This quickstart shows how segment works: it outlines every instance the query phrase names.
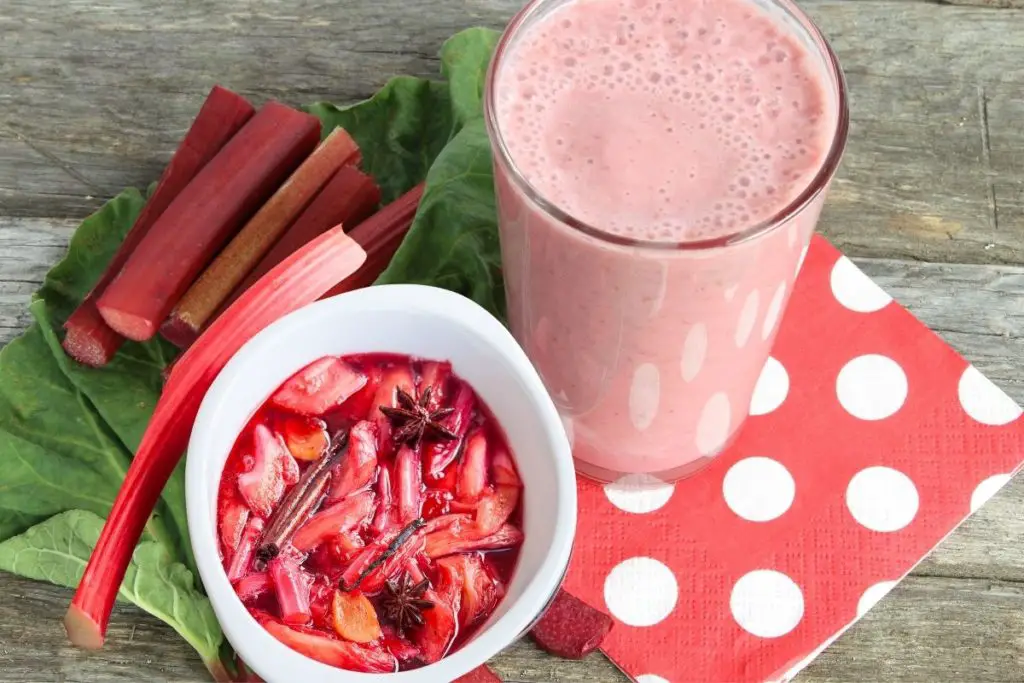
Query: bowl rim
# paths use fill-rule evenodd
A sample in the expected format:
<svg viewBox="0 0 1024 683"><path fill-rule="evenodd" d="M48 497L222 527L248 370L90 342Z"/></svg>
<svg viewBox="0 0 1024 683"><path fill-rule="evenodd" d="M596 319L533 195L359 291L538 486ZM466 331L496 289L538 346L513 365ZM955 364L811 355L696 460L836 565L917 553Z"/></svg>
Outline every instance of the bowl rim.
<svg viewBox="0 0 1024 683"><path fill-rule="evenodd" d="M499 321L475 302L454 292L424 285L381 285L350 292L313 303L277 320L252 338L228 362L204 397L189 442L186 466L186 510L192 548L202 582L226 637L247 664L269 682L306 679L331 683L361 682L422 683L452 680L481 665L528 631L560 586L568 566L576 528L577 507L575 474L570 447L557 411L538 374L515 339ZM219 479L211 483L206 475L209 458L223 455L214 445L222 413L237 411L237 379L255 364L273 362L273 349L300 329L305 333L317 320L342 318L380 310L426 314L445 324L454 324L484 341L508 361L512 372L520 378L543 428L543 439L550 447L558 495L549 512L555 530L537 571L527 579L522 593L508 608L506 613L479 631L472 641L436 663L415 670L386 674L366 674L332 667L299 654L270 635L238 601L222 567L217 546L216 522L209 514L210 497L218 495ZM241 402L250 414L266 400L266 396ZM319 326L329 335L330 325Z"/></svg>

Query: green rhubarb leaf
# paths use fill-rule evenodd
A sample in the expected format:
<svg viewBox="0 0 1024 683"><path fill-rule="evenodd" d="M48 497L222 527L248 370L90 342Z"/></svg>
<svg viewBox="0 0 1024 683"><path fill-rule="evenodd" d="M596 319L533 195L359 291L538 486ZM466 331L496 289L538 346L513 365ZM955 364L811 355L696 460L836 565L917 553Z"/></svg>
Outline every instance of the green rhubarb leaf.
<svg viewBox="0 0 1024 683"><path fill-rule="evenodd" d="M484 28L470 28L455 34L444 43L441 50L442 73L449 83L453 114L459 127L482 115L484 91L487 70L492 54L501 35L496 31Z"/></svg>
<svg viewBox="0 0 1024 683"><path fill-rule="evenodd" d="M209 600L196 589L191 571L173 557L163 545L155 542L143 542L136 549L119 592L120 598L131 602L173 627L208 662L216 661L223 636ZM83 510L70 510L55 516L0 544L0 570L72 588L78 585L89 557L98 539L104 520L93 513Z"/></svg>

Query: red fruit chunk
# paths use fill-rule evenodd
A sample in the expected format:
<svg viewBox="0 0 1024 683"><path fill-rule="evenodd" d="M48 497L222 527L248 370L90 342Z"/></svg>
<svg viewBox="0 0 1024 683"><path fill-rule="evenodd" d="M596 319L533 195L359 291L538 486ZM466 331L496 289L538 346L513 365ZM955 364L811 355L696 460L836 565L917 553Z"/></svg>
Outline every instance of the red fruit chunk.
<svg viewBox="0 0 1024 683"><path fill-rule="evenodd" d="M476 502L484 492L487 486L487 440L482 431L477 431L468 438L460 462L456 490L457 498L464 502Z"/></svg>
<svg viewBox="0 0 1024 683"><path fill-rule="evenodd" d="M288 449L295 459L305 461L316 461L325 454L329 448L330 440L324 422L316 418L297 416L291 416L282 420L282 431Z"/></svg>
<svg viewBox="0 0 1024 683"><path fill-rule="evenodd" d="M295 534L291 544L299 551L308 552L328 540L353 529L367 522L374 509L374 494L371 490L349 496L340 502L323 509L311 517Z"/></svg>
<svg viewBox="0 0 1024 683"><path fill-rule="evenodd" d="M437 662L446 655L458 633L458 625L456 615L458 611L460 595L457 588L446 582L446 575L442 572L437 590L427 590L423 597L435 604L432 608L422 612L424 623L414 634L414 642L420 647L422 661L426 664Z"/></svg>
<svg viewBox="0 0 1024 683"><path fill-rule="evenodd" d="M283 439L264 425L258 424L253 431L253 465L250 470L239 475L238 480L239 491L251 510L264 519L268 519L284 494L287 485L293 484L298 481L300 474L297 464L289 452Z"/></svg>
<svg viewBox="0 0 1024 683"><path fill-rule="evenodd" d="M364 646L354 643L328 638L310 631L294 629L272 620L265 620L262 625L270 634L289 647L306 656L331 666L352 671L370 673L392 673L397 671L398 663L394 656L379 647Z"/></svg>
<svg viewBox="0 0 1024 683"><path fill-rule="evenodd" d="M271 578L267 572L257 572L249 574L234 584L235 591L239 598L244 603L253 602L267 593L274 587Z"/></svg>
<svg viewBox="0 0 1024 683"><path fill-rule="evenodd" d="M403 527L419 517L422 505L422 473L419 452L404 445L399 449L395 465L399 518L400 523Z"/></svg>
<svg viewBox="0 0 1024 683"><path fill-rule="evenodd" d="M428 406L429 410L433 411L445 406L448 393L448 383L451 372L451 363L430 361L424 363L421 369L419 388L419 395L422 395L427 388L431 388L431 398Z"/></svg>
<svg viewBox="0 0 1024 683"><path fill-rule="evenodd" d="M330 504L338 501L346 496L371 484L377 468L377 432L374 424L365 420L356 424L350 429L348 450L332 476L331 488L328 493L326 502Z"/></svg>
<svg viewBox="0 0 1024 683"><path fill-rule="evenodd" d="M318 416L339 405L362 388L367 383L367 377L336 357L328 356L311 363L286 381L271 398L271 402L284 409L307 416Z"/></svg>
<svg viewBox="0 0 1024 683"><path fill-rule="evenodd" d="M456 679L453 683L503 683L495 672L485 665L481 666Z"/></svg>
<svg viewBox="0 0 1024 683"><path fill-rule="evenodd" d="M429 480L437 480L443 477L445 470L454 460L458 454L466 433L469 428L475 403L475 395L467 383L459 382L452 403L453 412L442 421L443 425L460 437L456 440L435 442L428 445L425 451L425 459L427 466L427 475Z"/></svg>
<svg viewBox="0 0 1024 683"><path fill-rule="evenodd" d="M299 558L284 554L274 559L269 563L268 572L273 582L282 621L288 624L297 625L307 624L311 620L310 603L310 595L313 582L313 577L301 568Z"/></svg>
<svg viewBox="0 0 1024 683"><path fill-rule="evenodd" d="M222 557L225 563L230 563L238 546L250 514L249 509L237 491L237 487L226 487L219 499L219 529Z"/></svg>
<svg viewBox="0 0 1024 683"><path fill-rule="evenodd" d="M560 589L546 612L530 632L531 637L543 650L560 657L570 659L581 659L599 647L614 624L611 617L566 592Z"/></svg>
<svg viewBox="0 0 1024 683"><path fill-rule="evenodd" d="M345 640L365 644L378 640L383 636L375 609L368 599L363 593L335 591L332 604L333 627L337 634Z"/></svg>
<svg viewBox="0 0 1024 683"><path fill-rule="evenodd" d="M386 456L391 453L393 446L391 436L391 424L387 417L380 411L380 407L397 407L397 390L400 388L412 396L416 395L413 377L410 368L404 364L400 364L388 369L384 372L369 412L368 419L373 419L378 428L378 446L381 454Z"/></svg>
<svg viewBox="0 0 1024 683"><path fill-rule="evenodd" d="M264 525L263 520L258 517L252 516L247 523L234 554L231 559L227 572L227 579L232 582L240 580L247 574L262 535Z"/></svg>
<svg viewBox="0 0 1024 683"><path fill-rule="evenodd" d="M476 620L489 614L504 592L504 588L491 577L479 555L455 555L438 561L438 567L451 574L460 576L461 594L461 606L459 612L460 629L464 630L471 626Z"/></svg>
<svg viewBox="0 0 1024 683"><path fill-rule="evenodd" d="M397 529L397 510L394 505L390 471L388 467L382 466L377 480L378 508L372 524L373 532L378 536Z"/></svg>
<svg viewBox="0 0 1024 683"><path fill-rule="evenodd" d="M383 639L382 643L385 649L402 662L407 662L419 659L422 656L420 650L407 640L399 635L389 626L382 626L383 634Z"/></svg>
<svg viewBox="0 0 1024 683"><path fill-rule="evenodd" d="M456 553L465 553L500 549L513 547L520 544L524 537L520 530L509 524L505 524L492 534L483 535L475 525L463 531L454 531L450 528L427 535L426 540L426 556L435 559Z"/></svg>
<svg viewBox="0 0 1024 683"><path fill-rule="evenodd" d="M519 486L500 485L483 497L478 505L476 517L477 524L482 532L489 534L495 531L508 521L518 504L520 493Z"/></svg>

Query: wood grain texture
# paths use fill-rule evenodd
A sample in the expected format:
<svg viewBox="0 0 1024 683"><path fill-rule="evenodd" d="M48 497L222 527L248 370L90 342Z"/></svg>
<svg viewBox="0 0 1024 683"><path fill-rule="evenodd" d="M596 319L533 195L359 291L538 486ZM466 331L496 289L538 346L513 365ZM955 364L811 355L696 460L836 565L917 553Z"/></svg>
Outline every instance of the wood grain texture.
<svg viewBox="0 0 1024 683"><path fill-rule="evenodd" d="M211 84L220 82L260 102L271 97L295 104L324 99L342 103L368 96L392 74L435 75L441 40L466 25L502 26L521 0L247 0L229 3L161 2L154 0L1 0L0 5L0 345L29 324L26 303L45 272L64 252L69 235L80 219L126 185L143 186L156 178ZM1024 0L829 0L804 3L834 44L847 73L852 120L848 151L821 222L821 230L896 298L1018 400L1024 402L1024 267L1024 203ZM947 540L903 584L800 675L800 681L1022 681L1024 634L1024 479L1018 478ZM106 650L88 654L69 648L59 622L71 593L0 573L0 681L208 681L198 657L168 628L130 605L116 609ZM599 654L581 662L558 662L524 641L504 653L492 663L506 681L620 683L627 679Z"/></svg>

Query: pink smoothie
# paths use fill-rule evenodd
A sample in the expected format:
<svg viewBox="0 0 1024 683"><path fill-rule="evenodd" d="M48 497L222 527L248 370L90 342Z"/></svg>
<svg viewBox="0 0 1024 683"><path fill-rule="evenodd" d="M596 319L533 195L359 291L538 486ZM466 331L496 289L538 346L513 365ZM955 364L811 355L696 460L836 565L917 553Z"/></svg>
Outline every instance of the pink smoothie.
<svg viewBox="0 0 1024 683"><path fill-rule="evenodd" d="M623 473L684 474L723 450L749 413L753 390L767 358L805 248L816 223L824 193L809 195L832 151L838 123L837 83L815 41L775 4L743 0L549 0L517 29L495 66L488 103L492 137L501 136L507 155L495 153L503 258L511 327L539 370L569 426L580 471L606 480ZM727 238L753 231L745 240ZM514 167L526 183L516 183Z"/></svg>

